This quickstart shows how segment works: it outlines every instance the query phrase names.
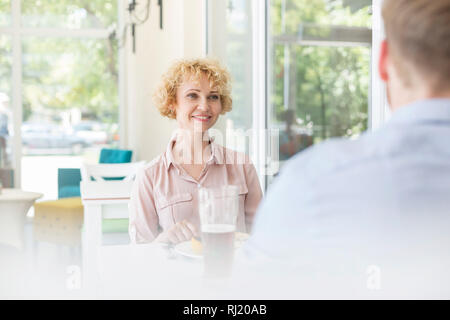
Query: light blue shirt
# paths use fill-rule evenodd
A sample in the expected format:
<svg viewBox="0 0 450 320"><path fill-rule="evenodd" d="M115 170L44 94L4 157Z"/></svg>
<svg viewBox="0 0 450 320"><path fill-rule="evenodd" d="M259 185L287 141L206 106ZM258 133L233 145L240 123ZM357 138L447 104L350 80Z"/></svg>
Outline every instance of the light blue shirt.
<svg viewBox="0 0 450 320"><path fill-rule="evenodd" d="M289 267L302 266L330 268L330 264L345 262L346 268L350 260L363 267L371 264L380 265L402 261L406 264L422 259L429 261L433 260L432 267L436 267L436 261L448 260L450 251L450 99L433 99L414 103L397 109L387 124L371 133L366 133L356 140L335 139L316 145L297 155L287 162L270 188L256 215L252 235L244 249L245 256L252 261L289 261Z"/></svg>

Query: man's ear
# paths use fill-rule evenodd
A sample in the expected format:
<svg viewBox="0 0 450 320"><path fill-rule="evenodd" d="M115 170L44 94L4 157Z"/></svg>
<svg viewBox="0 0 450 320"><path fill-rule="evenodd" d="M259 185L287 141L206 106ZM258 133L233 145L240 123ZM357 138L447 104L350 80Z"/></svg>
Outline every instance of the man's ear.
<svg viewBox="0 0 450 320"><path fill-rule="evenodd" d="M378 67L379 74L381 79L385 82L389 81L388 66L388 49L389 51L387 40L383 40L380 47L380 51Z"/></svg>

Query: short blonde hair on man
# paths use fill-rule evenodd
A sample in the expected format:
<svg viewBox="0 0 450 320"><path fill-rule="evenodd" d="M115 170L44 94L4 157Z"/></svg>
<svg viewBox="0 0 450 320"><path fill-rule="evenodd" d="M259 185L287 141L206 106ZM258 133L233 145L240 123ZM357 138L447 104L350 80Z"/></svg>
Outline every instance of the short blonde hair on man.
<svg viewBox="0 0 450 320"><path fill-rule="evenodd" d="M387 40L394 63L403 82L408 86L413 85L411 78L423 80L434 92L446 91L450 89L450 0L384 0L383 15Z"/></svg>
<svg viewBox="0 0 450 320"><path fill-rule="evenodd" d="M193 79L198 80L202 75L206 75L211 84L211 87L218 91L222 107L221 115L232 110L231 85L231 78L227 69L216 60L211 58L198 58L196 59L185 59L179 60L172 64L168 71L162 76L162 80L153 94L153 98L156 106L162 115L174 119L176 118L176 110L172 107L176 102L176 95L178 87L187 79Z"/></svg>

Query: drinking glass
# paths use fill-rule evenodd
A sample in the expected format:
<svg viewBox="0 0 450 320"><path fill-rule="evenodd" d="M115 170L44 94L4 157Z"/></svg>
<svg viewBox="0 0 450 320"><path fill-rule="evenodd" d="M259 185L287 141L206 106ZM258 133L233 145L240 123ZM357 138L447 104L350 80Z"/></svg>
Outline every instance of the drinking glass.
<svg viewBox="0 0 450 320"><path fill-rule="evenodd" d="M239 191L238 186L230 185L227 185L215 188L199 188L199 211L201 230L201 236L203 249L204 269L204 275L207 277L225 277L230 275L232 267L234 252L234 238L236 227L236 222L239 210Z"/></svg>

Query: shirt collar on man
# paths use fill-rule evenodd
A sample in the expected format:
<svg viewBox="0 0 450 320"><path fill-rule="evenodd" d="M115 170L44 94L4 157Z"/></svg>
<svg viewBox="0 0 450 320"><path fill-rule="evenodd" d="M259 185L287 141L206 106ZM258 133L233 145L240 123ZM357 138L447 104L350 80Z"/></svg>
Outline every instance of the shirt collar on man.
<svg viewBox="0 0 450 320"><path fill-rule="evenodd" d="M214 142L214 137L210 137L209 132L205 132L204 140L208 140L211 145L211 148L212 156L207 162L208 164L215 163L222 163L223 159L223 156L218 147ZM169 142L164 155L167 170L169 170L170 166L170 165L174 163L173 148L173 146L176 141L178 133L177 129L172 135L172 136Z"/></svg>
<svg viewBox="0 0 450 320"><path fill-rule="evenodd" d="M429 99L425 100L417 101L408 105L401 107L393 113L392 117L390 122L395 123L427 122L450 122L450 99Z"/></svg>

